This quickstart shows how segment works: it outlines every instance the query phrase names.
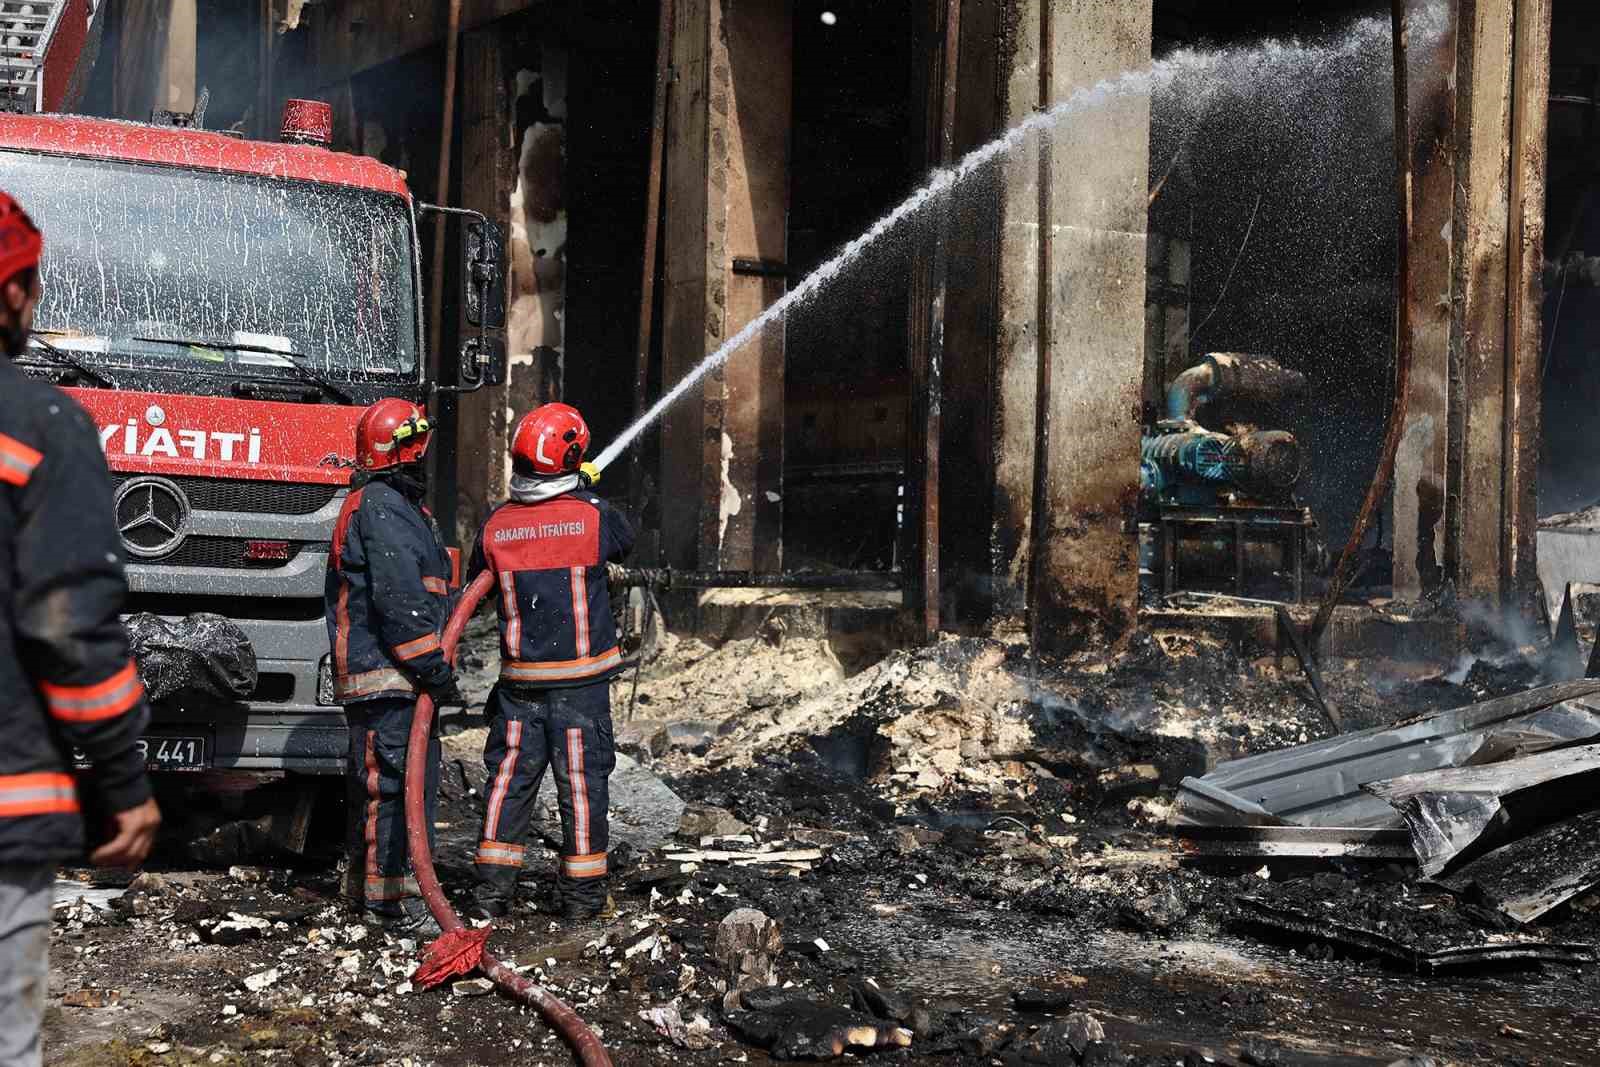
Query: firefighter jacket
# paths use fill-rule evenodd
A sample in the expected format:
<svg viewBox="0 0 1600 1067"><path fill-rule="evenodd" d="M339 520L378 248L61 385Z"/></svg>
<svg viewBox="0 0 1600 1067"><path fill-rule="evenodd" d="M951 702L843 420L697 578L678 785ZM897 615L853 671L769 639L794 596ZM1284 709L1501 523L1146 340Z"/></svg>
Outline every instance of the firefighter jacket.
<svg viewBox="0 0 1600 1067"><path fill-rule="evenodd" d="M85 845L85 813L96 819L138 806L150 796L140 740L149 717L144 692L119 616L127 590L109 476L95 427L80 407L54 386L28 378L0 357L0 737L0 865L55 862L80 857ZM75 779L72 771L74 749L87 758L92 768Z"/></svg>
<svg viewBox="0 0 1600 1067"><path fill-rule="evenodd" d="M501 682L516 687L540 689L586 685L606 679L620 670L622 663L607 585L606 562L621 559L632 547L634 534L627 520L606 502L586 490L577 490L535 503L507 502L491 513L481 529L469 568L470 578L487 569L495 577L501 638Z"/></svg>
<svg viewBox="0 0 1600 1067"><path fill-rule="evenodd" d="M325 588L325 612L333 658L334 697L342 705L383 697L405 696L447 686L453 675L442 650L441 635L451 609L450 586L452 563L430 514L420 505L421 486L400 474L392 472L354 481L334 529Z"/></svg>

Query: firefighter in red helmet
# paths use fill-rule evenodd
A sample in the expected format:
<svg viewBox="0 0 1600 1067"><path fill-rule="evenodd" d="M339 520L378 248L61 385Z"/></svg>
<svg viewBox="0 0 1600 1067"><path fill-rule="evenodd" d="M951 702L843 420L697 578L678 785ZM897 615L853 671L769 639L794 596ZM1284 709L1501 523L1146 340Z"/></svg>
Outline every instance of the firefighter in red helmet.
<svg viewBox="0 0 1600 1067"><path fill-rule="evenodd" d="M597 915L606 904L608 778L616 763L608 684L622 665L606 582L607 562L620 559L630 550L634 534L624 517L588 489L600 474L583 460L591 435L579 412L565 404L547 404L522 417L513 436L511 500L491 513L480 531L469 570L473 576L487 569L497 581L502 673L489 703L490 731L484 759L492 777L476 863L479 880L470 914L479 919L505 915L512 903L540 782L547 767L553 770L563 832L558 889L562 913L572 919Z"/></svg>
<svg viewBox="0 0 1600 1067"><path fill-rule="evenodd" d="M24 376L10 361L25 353L40 291L41 233L14 200L0 192L0 344L7 358L0 358L0 733L6 741L0 748L0 1063L40 1064L39 1032L45 1006L51 895L57 863L82 859L86 840L94 842L90 861L116 867L138 866L148 853L160 822L138 743L149 718L145 695L119 616L126 593L121 542L116 527L109 475L94 423L72 399L47 382ZM67 754L77 748L88 756L92 769L76 777Z"/></svg>
<svg viewBox="0 0 1600 1067"><path fill-rule="evenodd" d="M356 475L334 530L325 589L325 610L333 661L334 698L346 709L350 743L346 764L349 823L347 893L368 916L394 932L432 935L436 929L410 873L403 796L408 741L418 693L428 692L438 704L460 703L453 672L442 651L441 634L450 612L451 561L433 518L424 505L424 462L433 427L423 409L408 401L391 398L378 401L365 411L356 428ZM439 745L436 735L430 743L425 789L430 830L437 797Z"/></svg>

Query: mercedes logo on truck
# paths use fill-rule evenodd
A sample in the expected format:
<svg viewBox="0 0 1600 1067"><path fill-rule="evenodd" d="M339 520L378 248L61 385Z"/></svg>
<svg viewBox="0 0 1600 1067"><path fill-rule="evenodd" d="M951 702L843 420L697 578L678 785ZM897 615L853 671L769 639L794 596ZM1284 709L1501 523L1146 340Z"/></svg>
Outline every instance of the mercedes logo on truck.
<svg viewBox="0 0 1600 1067"><path fill-rule="evenodd" d="M154 477L140 477L129 480L121 487L115 497L116 518L123 543L130 554L139 558L150 559L165 556L176 550L183 542L190 510L188 501L181 489L170 480Z"/></svg>

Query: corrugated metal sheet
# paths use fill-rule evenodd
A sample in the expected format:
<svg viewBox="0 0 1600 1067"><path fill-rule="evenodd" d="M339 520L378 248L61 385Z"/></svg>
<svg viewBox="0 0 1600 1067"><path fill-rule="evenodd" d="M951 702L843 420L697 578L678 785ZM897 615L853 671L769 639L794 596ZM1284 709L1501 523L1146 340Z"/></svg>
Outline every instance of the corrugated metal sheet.
<svg viewBox="0 0 1600 1067"><path fill-rule="evenodd" d="M1327 829L1359 831L1394 830L1403 834L1405 823L1389 802L1363 789L1366 785L1444 768L1469 766L1600 737L1600 680L1587 679L1537 689L1439 713L1396 725L1366 730L1225 763L1203 778L1186 778L1181 785L1173 824L1181 837L1206 837L1226 828L1271 827L1275 854L1295 854L1296 828L1315 828L1319 833L1306 836L1306 855L1326 855Z"/></svg>

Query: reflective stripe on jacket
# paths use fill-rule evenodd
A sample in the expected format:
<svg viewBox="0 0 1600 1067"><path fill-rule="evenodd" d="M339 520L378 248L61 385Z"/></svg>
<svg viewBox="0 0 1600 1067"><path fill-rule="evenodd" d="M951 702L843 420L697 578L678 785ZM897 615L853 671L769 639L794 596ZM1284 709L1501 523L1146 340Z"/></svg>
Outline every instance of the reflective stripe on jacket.
<svg viewBox="0 0 1600 1067"><path fill-rule="evenodd" d="M536 503L507 502L492 512L481 529L469 569L469 578L487 569L495 576L501 635L501 681L525 688L554 688L593 683L614 674L622 664L606 581L606 562L621 559L632 547L634 533L623 515L591 492L579 490Z"/></svg>
<svg viewBox="0 0 1600 1067"><path fill-rule="evenodd" d="M0 357L0 737L0 864L80 860L85 846L84 808L94 809L98 817L137 806L151 795L139 741L149 719L145 695L120 618L126 594L122 548L116 525L111 484L96 428L80 407L60 389L27 377ZM68 755L77 749L87 756L92 769L75 775Z"/></svg>
<svg viewBox="0 0 1600 1067"><path fill-rule="evenodd" d="M325 611L333 662L335 699L342 705L382 697L410 695L422 688L446 684L451 675L439 638L449 614L451 561L428 512L380 475L355 486L346 500L334 530L325 589Z"/></svg>

